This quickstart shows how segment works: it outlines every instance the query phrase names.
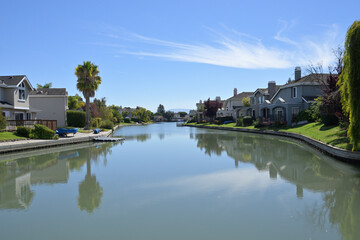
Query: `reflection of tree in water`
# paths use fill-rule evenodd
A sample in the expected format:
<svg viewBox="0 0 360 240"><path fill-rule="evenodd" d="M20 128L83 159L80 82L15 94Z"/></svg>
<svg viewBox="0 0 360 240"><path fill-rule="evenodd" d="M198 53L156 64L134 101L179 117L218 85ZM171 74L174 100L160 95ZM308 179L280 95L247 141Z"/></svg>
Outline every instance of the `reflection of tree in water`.
<svg viewBox="0 0 360 240"><path fill-rule="evenodd" d="M79 185L79 190L78 205L80 210L84 210L88 212L88 213L92 213L95 209L99 207L101 203L101 199L103 195L103 190L99 183L96 179L96 176L91 174L91 165L90 158L88 158L87 161L87 172L84 181L82 181Z"/></svg>
<svg viewBox="0 0 360 240"><path fill-rule="evenodd" d="M95 145L89 148L83 148L78 150L78 157L72 159L68 159L69 165L71 169L78 170L86 163L87 169L86 175L84 181L80 182L79 187L78 206L80 210L84 210L88 212L88 213L92 213L95 209L99 207L101 203L101 199L103 195L103 190L98 181L97 180L95 175L91 173L91 161L97 163L101 159L103 160L103 164L106 165L107 161L107 158L112 152L111 148L119 143L104 143Z"/></svg>
<svg viewBox="0 0 360 240"><path fill-rule="evenodd" d="M197 146L205 151L206 155L214 152L219 155L222 151L226 152L228 156L235 160L235 166L237 166L237 162L252 163L259 170L264 170L269 171L269 177L275 179L279 176L296 186L296 192L294 191L298 198L304 198L304 188L313 192L322 192L324 202L320 206L316 205L310 210L306 210L304 214L311 222L320 226L324 226L328 222L337 226L345 240L351 240L360 239L360 177L358 169L351 173L347 167L342 170L332 164L333 160L326 160L325 155L321 158L316 154L306 149L300 144L280 138L275 138L262 135L256 135L233 133L229 132L228 134L197 134L194 136L197 141Z"/></svg>
<svg viewBox="0 0 360 240"><path fill-rule="evenodd" d="M313 223L323 228L329 218L330 223L338 226L341 233L345 240L355 240L360 239L360 191L359 193L360 185L360 176L353 176L351 177L344 177L340 185L335 187L334 189L323 194L323 204L314 206L311 210L305 213Z"/></svg>

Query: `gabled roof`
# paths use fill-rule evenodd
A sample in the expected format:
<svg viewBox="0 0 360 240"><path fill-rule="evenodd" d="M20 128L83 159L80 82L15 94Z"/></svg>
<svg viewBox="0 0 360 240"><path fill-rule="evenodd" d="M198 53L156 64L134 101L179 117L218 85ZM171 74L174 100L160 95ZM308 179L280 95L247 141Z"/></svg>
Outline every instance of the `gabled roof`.
<svg viewBox="0 0 360 240"><path fill-rule="evenodd" d="M65 95L63 96L67 95L66 88L37 88L37 89L30 92L30 95Z"/></svg>
<svg viewBox="0 0 360 240"><path fill-rule="evenodd" d="M7 85L17 85L24 79L25 75L15 75L11 76L0 76L0 82L1 82Z"/></svg>
<svg viewBox="0 0 360 240"><path fill-rule="evenodd" d="M304 84L302 85L310 84L314 85L315 84L321 85L326 84L327 80L330 75L330 74L321 73L317 74L315 73L313 73L303 77L296 81L292 81L284 85L284 87L293 86L291 85L300 84Z"/></svg>
<svg viewBox="0 0 360 240"><path fill-rule="evenodd" d="M234 100L241 100L245 97L248 97L252 95L252 92L242 92L240 93L235 96L231 97L225 101Z"/></svg>
<svg viewBox="0 0 360 240"><path fill-rule="evenodd" d="M0 76L0 84L5 84L7 86L12 86L12 87L16 86L17 87L24 79L33 91L33 89L34 89L31 84L26 75L13 75L11 76Z"/></svg>
<svg viewBox="0 0 360 240"><path fill-rule="evenodd" d="M265 95L266 95L270 94L268 92L268 88L259 88L251 95L255 96L257 92L261 92ZM275 92L278 91L279 88L283 86L284 85L276 85L275 88Z"/></svg>
<svg viewBox="0 0 360 240"><path fill-rule="evenodd" d="M300 85L325 85L327 84L327 80L330 75L331 74L319 73L321 74L316 74L312 73L299 79L296 81L292 81L284 85L279 88L271 99L271 101L275 98L281 89L289 88L290 87L294 87Z"/></svg>

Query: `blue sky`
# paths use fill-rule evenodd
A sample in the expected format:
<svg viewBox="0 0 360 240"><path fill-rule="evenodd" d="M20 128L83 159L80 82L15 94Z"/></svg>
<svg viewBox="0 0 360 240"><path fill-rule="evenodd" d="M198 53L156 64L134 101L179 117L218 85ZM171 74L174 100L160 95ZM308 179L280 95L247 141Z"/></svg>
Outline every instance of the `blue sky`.
<svg viewBox="0 0 360 240"><path fill-rule="evenodd" d="M108 104L136 107L142 106L154 111L161 102L166 109L179 108L195 108L195 103L202 99L219 97L224 98L231 97L234 86L240 91L253 91L260 87L266 87L268 81L274 80L279 84L285 83L289 77L294 78L294 66L302 66L304 75L306 66L311 63L321 63L326 66L333 61L332 49L343 44L347 29L355 20L359 20L360 1L234 1L188 0L146 1L30 1L2 0L0 19L0 75L13 75L26 74L34 86L38 83L52 82L54 87L65 87L71 95L79 93L76 89L75 67L85 60L90 60L99 66L102 83L96 93L97 98L106 97Z"/></svg>

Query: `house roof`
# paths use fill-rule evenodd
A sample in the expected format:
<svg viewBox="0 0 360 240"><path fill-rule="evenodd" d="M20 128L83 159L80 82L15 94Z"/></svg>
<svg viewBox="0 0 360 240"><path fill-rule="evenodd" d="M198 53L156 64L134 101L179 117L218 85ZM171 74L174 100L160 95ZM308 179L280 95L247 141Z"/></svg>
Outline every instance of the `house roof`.
<svg viewBox="0 0 360 240"><path fill-rule="evenodd" d="M1 82L7 85L15 85L19 84L24 77L27 77L24 75L15 75L11 76L0 76L0 82Z"/></svg>
<svg viewBox="0 0 360 240"><path fill-rule="evenodd" d="M317 74L313 73L298 79L296 82L295 80L288 83L278 88L276 92L272 98L271 101L275 98L280 91L282 89L284 89L290 87L300 85L323 85L327 84L327 79L330 75L331 74L321 73Z"/></svg>
<svg viewBox="0 0 360 240"><path fill-rule="evenodd" d="M310 74L301 78L296 81L292 81L284 85L284 87L287 86L295 84L301 84L299 83L306 84L322 84L326 83L327 79L330 75L330 74L321 73L317 74L315 73L311 73L313 74Z"/></svg>
<svg viewBox="0 0 360 240"><path fill-rule="evenodd" d="M37 89L30 92L30 95L67 95L66 88L37 88Z"/></svg>
<svg viewBox="0 0 360 240"><path fill-rule="evenodd" d="M268 88L258 88L256 91L251 94L251 95L255 96L257 92L261 91L263 93L266 95L270 94L268 92ZM283 86L284 85L275 85L275 92L277 92L279 88Z"/></svg>
<svg viewBox="0 0 360 240"><path fill-rule="evenodd" d="M238 94L237 95L230 98L225 101L234 100L241 100L245 97L250 97L248 96L252 95L252 92L242 92Z"/></svg>

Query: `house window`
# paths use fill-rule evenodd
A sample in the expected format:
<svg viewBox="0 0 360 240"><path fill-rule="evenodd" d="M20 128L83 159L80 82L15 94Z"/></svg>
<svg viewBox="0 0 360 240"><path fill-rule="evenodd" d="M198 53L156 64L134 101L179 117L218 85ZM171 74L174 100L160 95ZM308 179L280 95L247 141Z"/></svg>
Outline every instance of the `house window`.
<svg viewBox="0 0 360 240"><path fill-rule="evenodd" d="M19 100L25 100L25 85L23 81L19 86Z"/></svg>
<svg viewBox="0 0 360 240"><path fill-rule="evenodd" d="M297 87L293 87L292 90L292 96L293 98L297 98Z"/></svg>
<svg viewBox="0 0 360 240"><path fill-rule="evenodd" d="M281 109L276 109L275 112L275 120L280 121L284 120L283 119L283 110Z"/></svg>
<svg viewBox="0 0 360 240"><path fill-rule="evenodd" d="M15 113L15 120L24 120L24 116L23 113Z"/></svg>
<svg viewBox="0 0 360 240"><path fill-rule="evenodd" d="M26 120L31 120L31 113L26 113Z"/></svg>
<svg viewBox="0 0 360 240"><path fill-rule="evenodd" d="M292 121L295 121L295 117L299 114L299 107L293 107L292 110Z"/></svg>
<svg viewBox="0 0 360 240"><path fill-rule="evenodd" d="M262 96L258 97L258 101L260 105L262 102L261 101L261 97Z"/></svg>

